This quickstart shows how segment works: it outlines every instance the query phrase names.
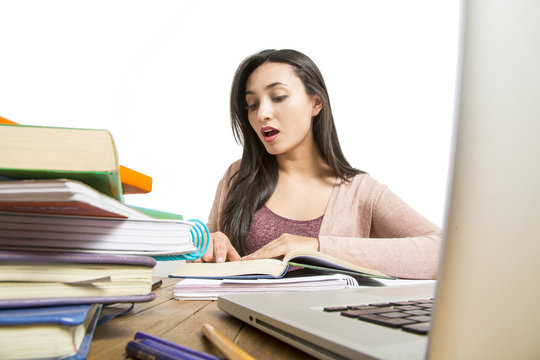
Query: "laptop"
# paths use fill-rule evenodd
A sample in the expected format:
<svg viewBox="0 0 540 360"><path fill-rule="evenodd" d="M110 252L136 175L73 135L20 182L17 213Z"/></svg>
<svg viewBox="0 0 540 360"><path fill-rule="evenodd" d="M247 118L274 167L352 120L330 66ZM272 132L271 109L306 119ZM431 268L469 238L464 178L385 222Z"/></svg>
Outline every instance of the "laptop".
<svg viewBox="0 0 540 360"><path fill-rule="evenodd" d="M473 0L463 4L462 23L462 48L456 112L454 154L437 285L419 285L349 289L335 291L224 295L217 300L220 309L257 328L320 359L540 359L540 212L540 0L497 1L487 0ZM430 331L423 335L343 316L338 313L323 311L324 307L353 304L369 304L393 301L406 301L435 298Z"/></svg>

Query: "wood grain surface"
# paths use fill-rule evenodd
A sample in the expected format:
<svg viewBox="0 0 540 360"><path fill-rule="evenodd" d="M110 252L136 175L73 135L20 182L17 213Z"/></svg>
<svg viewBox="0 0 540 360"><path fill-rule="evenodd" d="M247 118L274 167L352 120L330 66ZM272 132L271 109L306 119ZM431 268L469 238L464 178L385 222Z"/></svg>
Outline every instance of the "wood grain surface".
<svg viewBox="0 0 540 360"><path fill-rule="evenodd" d="M289 345L266 334L253 327L242 322L218 309L216 301L181 301L173 299L173 288L178 279L163 278L163 286L156 290L156 299L151 302L135 304L134 309L127 314L101 324L96 329L87 360L113 360L126 359L125 346L134 336L138 330L197 350L203 351L220 357L224 357L202 334L202 325L207 322L213 326L221 333L255 358L260 360L269 359L312 359L314 358ZM130 304L115 304L104 307L102 315L119 313L129 308Z"/></svg>

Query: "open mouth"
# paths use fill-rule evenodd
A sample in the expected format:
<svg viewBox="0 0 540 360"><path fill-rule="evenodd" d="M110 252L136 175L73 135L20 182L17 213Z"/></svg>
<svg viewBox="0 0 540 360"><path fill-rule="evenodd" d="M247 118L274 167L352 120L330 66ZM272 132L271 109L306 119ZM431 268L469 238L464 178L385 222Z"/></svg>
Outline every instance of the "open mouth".
<svg viewBox="0 0 540 360"><path fill-rule="evenodd" d="M279 133L279 130L276 129L268 126L266 127L261 128L261 133L263 137L265 142L271 142L275 140Z"/></svg>
<svg viewBox="0 0 540 360"><path fill-rule="evenodd" d="M266 137L271 137L278 134L279 132L279 131L275 129L271 129L269 130L263 131L263 136Z"/></svg>

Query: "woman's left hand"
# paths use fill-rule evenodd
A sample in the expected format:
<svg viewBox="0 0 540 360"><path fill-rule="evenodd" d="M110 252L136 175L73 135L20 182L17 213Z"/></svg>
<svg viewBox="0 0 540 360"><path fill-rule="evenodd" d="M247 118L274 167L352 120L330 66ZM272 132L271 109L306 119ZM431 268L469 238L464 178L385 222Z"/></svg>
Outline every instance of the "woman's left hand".
<svg viewBox="0 0 540 360"><path fill-rule="evenodd" d="M258 250L246 256L242 257L242 260L264 259L269 258L281 258L289 252L296 249L319 250L319 242L317 238L312 238L284 233L278 238L270 242Z"/></svg>

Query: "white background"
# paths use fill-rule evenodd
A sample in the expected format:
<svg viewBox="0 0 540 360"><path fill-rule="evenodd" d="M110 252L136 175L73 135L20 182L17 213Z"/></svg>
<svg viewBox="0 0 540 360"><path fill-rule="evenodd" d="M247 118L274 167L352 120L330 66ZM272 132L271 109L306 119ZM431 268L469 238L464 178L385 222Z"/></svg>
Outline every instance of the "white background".
<svg viewBox="0 0 540 360"><path fill-rule="evenodd" d="M237 65L248 55L266 48L291 48L304 52L316 62L325 77L342 147L349 162L384 183L422 214L438 225L443 224L454 111L454 97L458 51L459 3L451 0L386 0L326 1L310 0L240 1L236 0L166 1L56 1L0 0L0 115L21 124L110 129L115 139L121 164L153 176L153 190L150 194L125 196L127 203L169 211L206 221L218 181L229 164L242 154L232 135L228 106L231 80Z"/></svg>

